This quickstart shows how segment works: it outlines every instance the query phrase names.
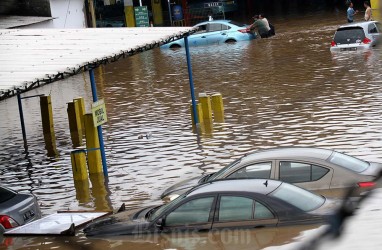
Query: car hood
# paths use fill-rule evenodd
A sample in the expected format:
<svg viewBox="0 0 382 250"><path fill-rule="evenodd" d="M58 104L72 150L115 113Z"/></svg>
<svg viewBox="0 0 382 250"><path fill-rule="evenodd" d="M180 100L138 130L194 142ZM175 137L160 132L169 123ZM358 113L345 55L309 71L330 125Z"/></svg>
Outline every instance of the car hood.
<svg viewBox="0 0 382 250"><path fill-rule="evenodd" d="M87 225L83 230L86 236L114 236L121 235L140 234L149 232L150 224L151 224L145 217L148 211L157 206L151 206L140 209L125 211L114 214L107 217L93 222Z"/></svg>
<svg viewBox="0 0 382 250"><path fill-rule="evenodd" d="M162 193L161 198L162 199L170 195L180 195L184 193L190 189L198 185L202 179L206 178L206 177L211 175L211 173L207 174L203 174L199 176L189 179L187 179L176 184L168 188Z"/></svg>

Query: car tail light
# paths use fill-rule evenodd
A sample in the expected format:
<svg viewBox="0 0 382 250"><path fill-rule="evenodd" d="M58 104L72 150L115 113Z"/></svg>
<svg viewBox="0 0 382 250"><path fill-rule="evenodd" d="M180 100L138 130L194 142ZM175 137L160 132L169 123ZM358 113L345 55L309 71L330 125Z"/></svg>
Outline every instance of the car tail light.
<svg viewBox="0 0 382 250"><path fill-rule="evenodd" d="M243 33L250 33L250 29L248 28L244 29L237 30L240 32Z"/></svg>
<svg viewBox="0 0 382 250"><path fill-rule="evenodd" d="M375 186L375 182L360 182L359 181L358 186L362 188L371 187Z"/></svg>
<svg viewBox="0 0 382 250"><path fill-rule="evenodd" d="M363 44L367 44L371 43L371 40L366 37L365 37L362 42Z"/></svg>
<svg viewBox="0 0 382 250"><path fill-rule="evenodd" d="M333 47L337 45L335 41L331 41L331 47Z"/></svg>
<svg viewBox="0 0 382 250"><path fill-rule="evenodd" d="M6 215L0 215L0 224L6 229L14 228L15 227L19 226L17 222L10 217Z"/></svg>

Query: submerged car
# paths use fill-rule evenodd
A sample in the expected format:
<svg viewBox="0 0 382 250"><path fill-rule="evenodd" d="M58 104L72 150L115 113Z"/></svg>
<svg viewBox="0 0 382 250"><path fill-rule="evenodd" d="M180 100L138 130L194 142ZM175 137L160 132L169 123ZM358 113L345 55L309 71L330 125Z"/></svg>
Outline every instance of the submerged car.
<svg viewBox="0 0 382 250"><path fill-rule="evenodd" d="M17 192L5 187L0 186L0 234L1 234L8 230L25 224L38 219L41 218L41 212L38 204L37 199L33 194L25 194Z"/></svg>
<svg viewBox="0 0 382 250"><path fill-rule="evenodd" d="M382 28L380 23L376 21L368 21L366 22L362 22L352 23L340 26L335 33L334 37L331 43L330 51L334 52L347 51L355 51L366 50L376 46L379 41Z"/></svg>
<svg viewBox="0 0 382 250"><path fill-rule="evenodd" d="M326 190L349 187L356 185L365 190L374 185L374 180L382 168L382 164L378 163L368 162L342 153L327 149L315 148L289 147L284 148L275 148L263 150L251 153L242 157L215 173L205 174L178 183L165 190L161 196L165 201L172 200L189 189L199 184L214 180L223 179L235 179L268 178L288 182L309 190Z"/></svg>
<svg viewBox="0 0 382 250"><path fill-rule="evenodd" d="M221 180L203 184L187 192L171 202L161 206L144 208L132 211L121 212L102 220L91 223L83 230L87 236L98 236L155 233L165 233L191 230L199 232L217 229L256 228L275 226L322 223L334 213L339 203L290 184L274 180L262 179L254 180Z"/></svg>
<svg viewBox="0 0 382 250"><path fill-rule="evenodd" d="M196 32L188 37L189 46L196 46L225 43L256 39L256 34L248 29L247 25L239 23L234 21L226 20L217 20L215 21L209 21L200 23L194 26L194 27L198 28ZM181 39L162 45L161 48L179 48L184 46L184 39Z"/></svg>

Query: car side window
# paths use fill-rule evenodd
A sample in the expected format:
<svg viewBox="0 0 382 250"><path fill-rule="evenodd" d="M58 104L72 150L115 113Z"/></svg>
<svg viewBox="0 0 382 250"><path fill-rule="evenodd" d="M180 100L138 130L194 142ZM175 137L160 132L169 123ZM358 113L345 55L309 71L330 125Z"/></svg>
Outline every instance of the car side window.
<svg viewBox="0 0 382 250"><path fill-rule="evenodd" d="M200 25L199 24L198 29L195 33L196 34L205 33L207 30L207 25Z"/></svg>
<svg viewBox="0 0 382 250"><path fill-rule="evenodd" d="M323 167L305 163L294 162L284 161L280 161L279 172L280 180L291 183L309 182L318 180L324 176L329 172L329 169Z"/></svg>
<svg viewBox="0 0 382 250"><path fill-rule="evenodd" d="M221 31L222 29L222 24L216 23L209 23L207 29L208 33L209 32Z"/></svg>
<svg viewBox="0 0 382 250"><path fill-rule="evenodd" d="M374 23L372 23L368 25L368 33L370 34L374 33L378 33L377 27L376 27Z"/></svg>
<svg viewBox="0 0 382 250"><path fill-rule="evenodd" d="M234 196L221 196L220 200L218 222L233 221L238 221L260 219L267 219L274 218L273 214L270 210L260 203L252 199L244 197Z"/></svg>
<svg viewBox="0 0 382 250"><path fill-rule="evenodd" d="M220 30L227 30L231 28L230 26L226 25L222 25L221 27L223 28Z"/></svg>
<svg viewBox="0 0 382 250"><path fill-rule="evenodd" d="M165 222L165 226L183 225L187 224L202 223L207 223L208 221L214 197L208 197L204 198L200 198L188 201L167 215Z"/></svg>
<svg viewBox="0 0 382 250"><path fill-rule="evenodd" d="M272 162L265 162L261 163L258 163L249 165L242 168L227 176L228 179L243 179L262 178L266 179L270 178L272 165Z"/></svg>

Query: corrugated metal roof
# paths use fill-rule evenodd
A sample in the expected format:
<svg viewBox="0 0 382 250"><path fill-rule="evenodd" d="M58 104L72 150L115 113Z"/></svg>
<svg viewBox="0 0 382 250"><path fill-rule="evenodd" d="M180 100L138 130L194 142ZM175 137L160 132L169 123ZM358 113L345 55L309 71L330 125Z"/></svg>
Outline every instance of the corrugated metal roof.
<svg viewBox="0 0 382 250"><path fill-rule="evenodd" d="M10 97L17 94L17 90L24 92L35 87L71 76L99 65L104 64L151 49L160 45L183 37L190 33L196 32L194 28L188 27L151 27L149 28L118 28L74 29L26 29L18 30L12 29L0 30L0 100Z"/></svg>
<svg viewBox="0 0 382 250"><path fill-rule="evenodd" d="M54 18L50 17L46 17L26 16L14 16L0 15L0 29L7 29L20 27L29 25L46 21L54 19Z"/></svg>

